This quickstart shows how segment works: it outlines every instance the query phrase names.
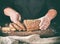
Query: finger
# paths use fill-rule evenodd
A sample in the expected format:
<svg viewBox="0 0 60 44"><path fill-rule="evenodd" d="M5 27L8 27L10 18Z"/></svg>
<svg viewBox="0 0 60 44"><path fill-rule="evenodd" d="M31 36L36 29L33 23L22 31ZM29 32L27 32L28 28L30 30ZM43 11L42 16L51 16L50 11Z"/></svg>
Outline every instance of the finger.
<svg viewBox="0 0 60 44"><path fill-rule="evenodd" d="M21 21L21 15L19 15L19 21Z"/></svg>
<svg viewBox="0 0 60 44"><path fill-rule="evenodd" d="M45 22L41 25L43 26L40 26L40 29L43 30L45 29L43 28L47 26L46 21L43 21Z"/></svg>
<svg viewBox="0 0 60 44"><path fill-rule="evenodd" d="M39 26L43 26L42 25L44 21L45 20L41 18L41 22L40 22Z"/></svg>
<svg viewBox="0 0 60 44"><path fill-rule="evenodd" d="M43 24L39 29L43 30L44 26Z"/></svg>
<svg viewBox="0 0 60 44"><path fill-rule="evenodd" d="M14 28L20 31L23 29L21 28L16 24L14 23L12 24L14 27Z"/></svg>
<svg viewBox="0 0 60 44"><path fill-rule="evenodd" d="M48 29L47 28L47 26L45 26L41 29L44 30Z"/></svg>
<svg viewBox="0 0 60 44"><path fill-rule="evenodd" d="M25 30L25 29L24 25L20 22L15 23L22 29Z"/></svg>
<svg viewBox="0 0 60 44"><path fill-rule="evenodd" d="M51 23L46 21L44 28L45 31L49 26L50 24Z"/></svg>
<svg viewBox="0 0 60 44"><path fill-rule="evenodd" d="M14 28L11 22L9 25L10 28Z"/></svg>
<svg viewBox="0 0 60 44"><path fill-rule="evenodd" d="M47 25L46 24L45 30L49 27L50 23Z"/></svg>
<svg viewBox="0 0 60 44"><path fill-rule="evenodd" d="M18 22L20 18L21 19L20 15L18 14L14 14L16 15L10 16L11 21L15 23L17 23L17 20Z"/></svg>
<svg viewBox="0 0 60 44"><path fill-rule="evenodd" d="M43 23L40 27L40 29L43 29L45 25L46 28L46 25L50 24L45 20L43 20Z"/></svg>
<svg viewBox="0 0 60 44"><path fill-rule="evenodd" d="M39 29L42 29L45 24L43 21Z"/></svg>
<svg viewBox="0 0 60 44"><path fill-rule="evenodd" d="M16 31L15 27L12 25L12 23L9 24L10 30L11 31Z"/></svg>
<svg viewBox="0 0 60 44"><path fill-rule="evenodd" d="M45 26L40 29L42 30L46 30L46 27Z"/></svg>
<svg viewBox="0 0 60 44"><path fill-rule="evenodd" d="M49 24L44 24L41 28L41 30L46 30L48 28Z"/></svg>

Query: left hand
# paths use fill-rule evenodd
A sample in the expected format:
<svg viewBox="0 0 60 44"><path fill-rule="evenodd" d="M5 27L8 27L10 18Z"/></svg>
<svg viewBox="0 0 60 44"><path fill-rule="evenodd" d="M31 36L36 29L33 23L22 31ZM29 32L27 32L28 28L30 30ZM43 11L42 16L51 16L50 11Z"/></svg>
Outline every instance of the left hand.
<svg viewBox="0 0 60 44"><path fill-rule="evenodd" d="M16 22L18 23L10 23L9 26L11 29L12 32L12 29L15 29L19 31L25 31L25 27L24 26L21 22Z"/></svg>
<svg viewBox="0 0 60 44"><path fill-rule="evenodd" d="M49 27L51 21L48 16L44 16L40 18L37 20L41 20L40 25L39 23L40 28L38 29L45 30Z"/></svg>

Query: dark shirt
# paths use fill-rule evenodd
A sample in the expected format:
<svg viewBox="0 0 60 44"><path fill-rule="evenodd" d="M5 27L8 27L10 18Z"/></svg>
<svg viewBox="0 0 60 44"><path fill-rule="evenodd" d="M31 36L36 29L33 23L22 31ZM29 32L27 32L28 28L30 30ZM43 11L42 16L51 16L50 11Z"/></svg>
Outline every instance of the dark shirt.
<svg viewBox="0 0 60 44"><path fill-rule="evenodd" d="M0 25L4 25L5 23L10 22L10 18L6 16L5 17L3 10L8 7L11 7L12 8L21 14L22 18L22 20L27 19L35 19L39 18L43 16L47 13L49 9L55 9L57 12L57 16L52 20L51 25L52 28L56 29L56 33L57 31L59 36L60 34L60 18L59 20L60 16L60 5L59 7L60 3L60 0L0 0Z"/></svg>
<svg viewBox="0 0 60 44"><path fill-rule="evenodd" d="M56 5L57 7L56 0L0 0L0 12L1 16L0 14L0 20L1 22L0 23L4 22L3 23L7 21L7 22L11 22L9 21L9 17L5 16L3 12L3 10L7 7L11 7L12 8L21 14L22 18L22 20L27 19L36 19L41 17L45 15L49 9L56 9L57 11L57 9Z"/></svg>

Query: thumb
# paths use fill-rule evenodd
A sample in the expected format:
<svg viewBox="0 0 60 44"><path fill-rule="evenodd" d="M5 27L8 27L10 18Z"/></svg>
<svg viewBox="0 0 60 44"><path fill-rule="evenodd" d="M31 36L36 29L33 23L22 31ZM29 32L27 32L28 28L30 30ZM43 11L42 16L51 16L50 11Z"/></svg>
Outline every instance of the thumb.
<svg viewBox="0 0 60 44"><path fill-rule="evenodd" d="M39 25L41 27L43 23L43 22L42 18L41 21Z"/></svg>
<svg viewBox="0 0 60 44"><path fill-rule="evenodd" d="M19 15L19 21L21 21L21 15Z"/></svg>
<svg viewBox="0 0 60 44"><path fill-rule="evenodd" d="M44 21L44 17L38 19L42 21L40 23L39 26L43 26L42 25Z"/></svg>

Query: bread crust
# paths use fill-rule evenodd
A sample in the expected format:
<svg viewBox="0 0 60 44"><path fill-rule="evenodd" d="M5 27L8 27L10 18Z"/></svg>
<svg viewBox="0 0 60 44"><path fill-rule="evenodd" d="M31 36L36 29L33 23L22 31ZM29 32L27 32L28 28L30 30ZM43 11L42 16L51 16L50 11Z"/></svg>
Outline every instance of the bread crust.
<svg viewBox="0 0 60 44"><path fill-rule="evenodd" d="M41 21L39 20L24 20L24 23L26 27L27 31L32 31L39 30L39 25Z"/></svg>

